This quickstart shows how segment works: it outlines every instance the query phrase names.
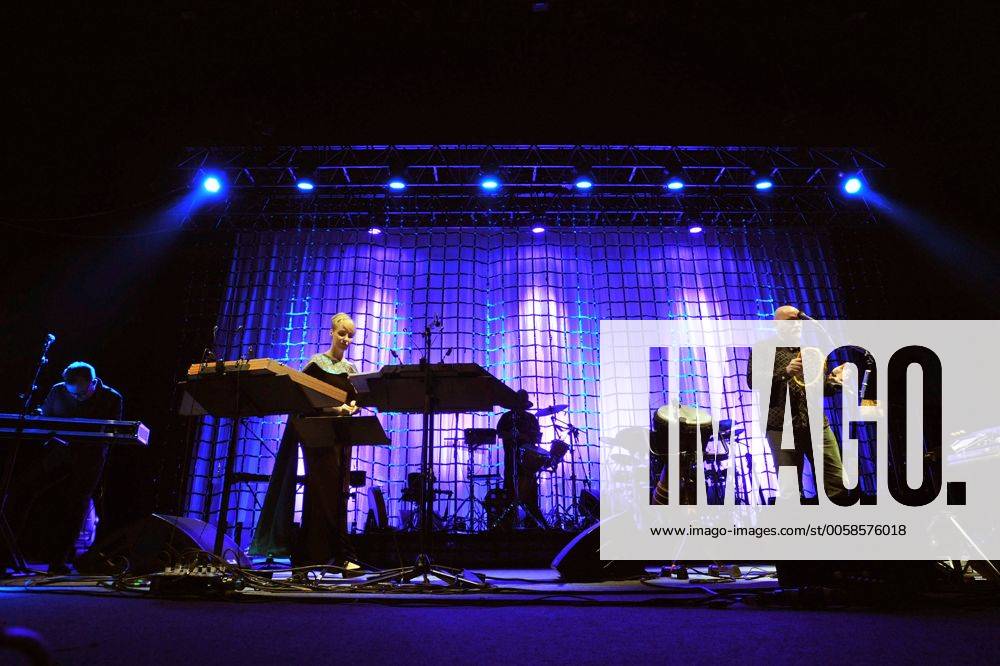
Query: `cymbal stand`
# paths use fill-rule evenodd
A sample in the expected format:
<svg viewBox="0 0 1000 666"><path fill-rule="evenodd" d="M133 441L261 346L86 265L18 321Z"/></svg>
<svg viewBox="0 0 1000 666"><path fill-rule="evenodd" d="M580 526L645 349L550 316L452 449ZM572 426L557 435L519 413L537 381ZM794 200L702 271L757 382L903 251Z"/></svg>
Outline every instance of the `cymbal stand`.
<svg viewBox="0 0 1000 666"><path fill-rule="evenodd" d="M580 430L571 424L568 420L564 422L559 420L553 414L552 418L553 424L556 433L561 434L562 429L567 429L570 435L571 445L569 449L570 461L570 483L572 491L572 496L568 512L572 518L572 525L579 526L581 515L579 504L579 493L577 488L578 480L576 471L577 465L575 452L579 444ZM588 474L584 484L585 488L590 489L591 483Z"/></svg>

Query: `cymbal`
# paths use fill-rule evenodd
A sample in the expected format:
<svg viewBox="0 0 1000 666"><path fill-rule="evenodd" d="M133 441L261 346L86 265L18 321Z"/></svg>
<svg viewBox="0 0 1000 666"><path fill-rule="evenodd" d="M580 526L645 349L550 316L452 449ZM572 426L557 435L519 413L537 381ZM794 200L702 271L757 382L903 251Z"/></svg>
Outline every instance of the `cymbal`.
<svg viewBox="0 0 1000 666"><path fill-rule="evenodd" d="M549 407L539 409L535 411L535 417L543 417L552 415L563 411L568 408L568 404L560 404L556 405L553 405Z"/></svg>

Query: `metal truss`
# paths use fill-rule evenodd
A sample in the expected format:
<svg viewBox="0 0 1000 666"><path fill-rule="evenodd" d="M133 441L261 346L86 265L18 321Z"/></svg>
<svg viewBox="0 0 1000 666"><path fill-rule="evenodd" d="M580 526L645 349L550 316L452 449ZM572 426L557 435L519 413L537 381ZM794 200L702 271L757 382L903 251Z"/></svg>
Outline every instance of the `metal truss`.
<svg viewBox="0 0 1000 666"><path fill-rule="evenodd" d="M230 147L190 148L177 167L182 177L195 188L208 173L219 175L225 184L224 194L197 209L189 218L197 226L248 228L296 228L304 226L507 226L543 222L549 225L645 225L701 223L726 226L851 225L870 223L877 218L862 197L846 197L840 188L843 177L855 174L870 183L886 166L868 151L854 148L823 148L602 145L366 145L358 146ZM478 183L483 174L496 175L501 184L495 192L483 192ZM574 179L585 172L595 185L585 192L574 187ZM391 175L405 179L406 188L397 192L386 187ZM673 192L665 186L670 178L681 178L684 188ZM768 191L757 191L755 183L765 177L774 184ZM314 189L305 193L295 186L302 178L313 182Z"/></svg>

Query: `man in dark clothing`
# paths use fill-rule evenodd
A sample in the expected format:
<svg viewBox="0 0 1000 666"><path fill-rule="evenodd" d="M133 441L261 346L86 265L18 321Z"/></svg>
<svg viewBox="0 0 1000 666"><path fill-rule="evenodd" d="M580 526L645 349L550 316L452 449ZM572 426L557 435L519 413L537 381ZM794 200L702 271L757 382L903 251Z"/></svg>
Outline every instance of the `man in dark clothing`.
<svg viewBox="0 0 1000 666"><path fill-rule="evenodd" d="M15 477L9 504L13 530L19 541L26 541L25 537L34 537L31 541L41 546L48 560L50 573L66 573L76 540L103 472L108 452L108 445L83 442L48 442L39 458L22 458L15 468ZM42 415L51 417L120 420L122 416L122 396L115 390L104 385L90 364L74 361L63 371L63 381L51 388L41 408ZM53 501L49 520L36 522L30 519L32 507L44 497Z"/></svg>
<svg viewBox="0 0 1000 666"><path fill-rule="evenodd" d="M768 341L776 345L770 392L761 390L761 401L768 409L766 435L776 470L783 461L782 442L786 391L789 399L794 449L785 451L796 466L800 496L804 503L814 503L819 500L806 500L803 479L804 462L808 459L816 480L822 470L827 496L836 499L842 492L833 489L842 476L843 466L839 444L825 416L822 424L823 462L821 471L817 469L811 445L811 435L806 396L806 384L812 381L823 381L823 395L830 395L842 389L843 364L828 374L821 368L822 375L807 380L803 375L802 347L778 346L775 341ZM786 335L796 340L801 334L798 327L799 309L785 304L775 311L775 321L787 321ZM752 371L753 354L751 354L746 376L748 387L753 388Z"/></svg>
<svg viewBox="0 0 1000 666"><path fill-rule="evenodd" d="M539 507L537 470L528 469L523 463L523 454L525 450L537 445L540 438L540 426L537 418L527 410L533 406L527 390L518 390L519 405L501 416L497 424L497 431L504 448L504 488L508 503L521 502L525 510L539 527L546 523ZM517 511L510 512L504 526L510 528L516 520Z"/></svg>
<svg viewBox="0 0 1000 666"><path fill-rule="evenodd" d="M122 418L122 397L115 389L105 386L96 375L95 369L88 364L81 362L73 362L63 372L63 381L52 386L41 408L41 412L45 416L64 418L77 418L119 420Z"/></svg>

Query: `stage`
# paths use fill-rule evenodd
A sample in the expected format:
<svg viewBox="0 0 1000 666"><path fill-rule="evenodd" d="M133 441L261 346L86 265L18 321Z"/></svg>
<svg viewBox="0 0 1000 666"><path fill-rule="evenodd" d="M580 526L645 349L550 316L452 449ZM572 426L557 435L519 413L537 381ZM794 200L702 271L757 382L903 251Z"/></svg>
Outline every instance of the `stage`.
<svg viewBox="0 0 1000 666"><path fill-rule="evenodd" d="M59 664L235 662L247 664L312 663L329 660L422 663L501 661L598 664L687 661L721 663L732 661L762 662L815 659L817 655L841 655L859 663L990 662L999 644L994 630L1000 611L987 601L943 595L900 608L859 608L834 599L805 600L779 595L766 567L754 581L721 582L692 573L690 582L651 577L647 582L559 583L550 570L482 570L496 586L491 592L356 594L345 592L244 592L209 600L153 598L143 589L113 591L87 583L52 581L27 587L4 586L0 592L7 627L14 625L38 631Z"/></svg>
<svg viewBox="0 0 1000 666"><path fill-rule="evenodd" d="M795 8L721 3L519 2L391 3L311 7L227 5L119 9L87 4L15 19L6 179L0 210L0 313L0 613L4 643L47 664L463 663L992 663L1000 646L1000 530L997 525L1000 405L1000 252L991 67L976 47L992 43L997 22L978 6L796 4Z"/></svg>

